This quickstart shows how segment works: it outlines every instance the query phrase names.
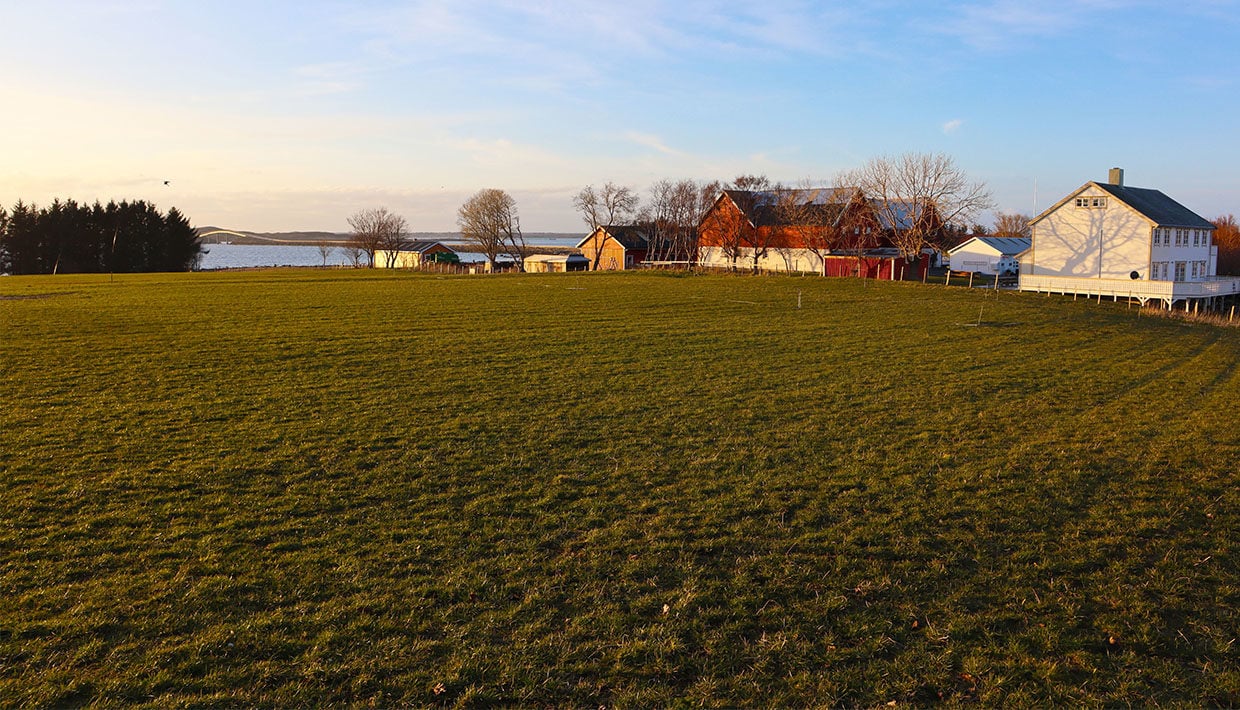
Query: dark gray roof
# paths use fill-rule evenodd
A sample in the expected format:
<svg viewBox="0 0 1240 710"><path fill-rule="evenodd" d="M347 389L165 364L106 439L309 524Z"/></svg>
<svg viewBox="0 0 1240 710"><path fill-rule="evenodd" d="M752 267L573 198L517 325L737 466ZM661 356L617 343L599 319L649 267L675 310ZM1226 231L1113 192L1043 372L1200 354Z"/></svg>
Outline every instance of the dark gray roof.
<svg viewBox="0 0 1240 710"><path fill-rule="evenodd" d="M410 242L405 250L423 253L437 245L447 248L451 251L455 251L452 250L441 242L436 240L414 240Z"/></svg>
<svg viewBox="0 0 1240 710"><path fill-rule="evenodd" d="M739 200L751 202L758 207L774 205L786 196L791 197L795 204L802 205L819 205L836 204L846 202L857 192L856 188L809 188L807 189L783 189L754 191L730 189L723 190L736 202Z"/></svg>
<svg viewBox="0 0 1240 710"><path fill-rule="evenodd" d="M786 189L755 191L728 189L723 191L741 210L756 227L771 226L783 226L789 224L787 216L777 208L789 197L792 205L812 208L797 212L796 217L808 220L809 225L836 224L843 215L846 207L853 198L861 193L858 187L842 187L836 188ZM920 216L920 209L911 202L894 200L885 202L876 198L866 199L883 229L909 229Z"/></svg>
<svg viewBox="0 0 1240 710"><path fill-rule="evenodd" d="M810 208L796 213L796 217L807 220L809 224L833 224L838 221L850 199L857 192L856 188L810 188L806 189L785 189L754 191L746 190L726 189L722 192L740 209L755 227L784 226L789 224L788 216L780 207L781 203Z"/></svg>
<svg viewBox="0 0 1240 710"><path fill-rule="evenodd" d="M636 225L604 225L595 229L602 229L626 250L643 250L649 248L649 239L644 228ZM577 244L577 248L582 248L596 232L593 231Z"/></svg>
<svg viewBox="0 0 1240 710"><path fill-rule="evenodd" d="M1214 229L1213 224L1156 189L1139 188L1096 182L1093 184L1112 195L1160 226Z"/></svg>

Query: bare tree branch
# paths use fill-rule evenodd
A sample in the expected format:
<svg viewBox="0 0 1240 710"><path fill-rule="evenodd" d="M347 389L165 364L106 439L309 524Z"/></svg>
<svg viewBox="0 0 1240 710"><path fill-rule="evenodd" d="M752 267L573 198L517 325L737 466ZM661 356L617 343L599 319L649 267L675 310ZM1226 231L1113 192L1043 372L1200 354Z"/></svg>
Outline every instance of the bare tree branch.
<svg viewBox="0 0 1240 710"><path fill-rule="evenodd" d="M874 158L848 177L871 202L882 226L904 259L912 263L926 247L939 248L945 225L967 225L981 211L992 206L991 197L984 184L969 182L965 173L945 154L907 153L894 158L886 157Z"/></svg>
<svg viewBox="0 0 1240 710"><path fill-rule="evenodd" d="M358 211L348 218L348 223L353 231L348 243L367 255L371 268L375 266L376 251L385 251L386 263L387 268L394 267L399 257L399 252L409 244L407 223L404 218L389 211L384 207Z"/></svg>
<svg viewBox="0 0 1240 710"><path fill-rule="evenodd" d="M498 255L503 252L511 255L522 270L526 247L521 229L515 200L505 191L497 189L484 189L476 193L458 209L458 222L463 240L478 246L487 258L490 267L494 270Z"/></svg>

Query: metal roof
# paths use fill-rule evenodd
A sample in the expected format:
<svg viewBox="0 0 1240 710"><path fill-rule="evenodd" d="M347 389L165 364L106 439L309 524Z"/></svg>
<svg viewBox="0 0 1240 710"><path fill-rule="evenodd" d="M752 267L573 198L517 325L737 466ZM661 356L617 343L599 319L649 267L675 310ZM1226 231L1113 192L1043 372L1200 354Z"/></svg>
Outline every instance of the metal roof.
<svg viewBox="0 0 1240 710"><path fill-rule="evenodd" d="M844 209L861 191L855 187L835 188L783 189L775 190L753 191L728 189L723 191L746 215L755 226L771 226L788 224L786 216L780 214L776 208L789 197L793 206L811 206L819 208L826 213L818 212L811 221L815 224L833 224L842 216ZM915 224L920 211L916 204L906 201L885 201L875 198L865 198L883 229L908 229ZM810 212L800 214L808 219Z"/></svg>
<svg viewBox="0 0 1240 710"><path fill-rule="evenodd" d="M1006 237L984 236L976 236L948 250L949 254L954 253L977 241L983 243L1002 255L1013 256L1031 248L1032 239L1025 237Z"/></svg>
<svg viewBox="0 0 1240 710"><path fill-rule="evenodd" d="M857 192L856 188L811 188L807 189L785 189L756 191L727 189L723 192L742 212L755 227L783 226L790 224L787 213L780 210L780 205L814 208L799 212L795 216L806 219L808 224L823 225L836 223L843 213L844 208Z"/></svg>

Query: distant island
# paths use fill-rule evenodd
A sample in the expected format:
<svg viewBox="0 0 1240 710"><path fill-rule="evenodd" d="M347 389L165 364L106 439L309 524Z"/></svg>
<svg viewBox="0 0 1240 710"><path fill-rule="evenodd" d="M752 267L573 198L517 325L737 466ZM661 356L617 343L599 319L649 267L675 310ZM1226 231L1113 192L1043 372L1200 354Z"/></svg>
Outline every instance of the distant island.
<svg viewBox="0 0 1240 710"><path fill-rule="evenodd" d="M271 245L298 245L315 246L326 243L335 246L345 246L351 234L321 231L260 232L211 226L196 227L196 231L202 244ZM543 247L551 245L560 246L580 240L585 235L574 233L532 232L525 235L528 245ZM412 239L441 241L450 244L459 251L472 251L470 245L463 243L459 232L415 232L410 235Z"/></svg>

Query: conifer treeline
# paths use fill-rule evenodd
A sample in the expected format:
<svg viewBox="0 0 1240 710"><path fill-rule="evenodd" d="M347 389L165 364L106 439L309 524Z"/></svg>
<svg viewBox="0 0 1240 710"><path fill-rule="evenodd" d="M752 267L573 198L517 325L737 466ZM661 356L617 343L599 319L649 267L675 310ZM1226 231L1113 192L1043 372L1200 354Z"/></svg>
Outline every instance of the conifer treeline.
<svg viewBox="0 0 1240 710"><path fill-rule="evenodd" d="M9 212L0 207L0 273L25 274L185 271L195 267L202 252L198 236L186 217L173 207L164 215L147 201L96 203L91 206L57 200L43 209L19 201Z"/></svg>

